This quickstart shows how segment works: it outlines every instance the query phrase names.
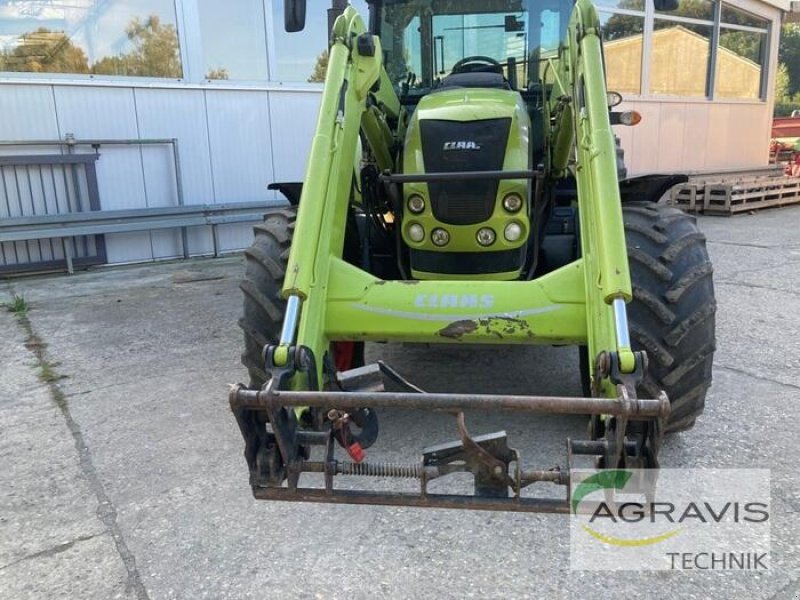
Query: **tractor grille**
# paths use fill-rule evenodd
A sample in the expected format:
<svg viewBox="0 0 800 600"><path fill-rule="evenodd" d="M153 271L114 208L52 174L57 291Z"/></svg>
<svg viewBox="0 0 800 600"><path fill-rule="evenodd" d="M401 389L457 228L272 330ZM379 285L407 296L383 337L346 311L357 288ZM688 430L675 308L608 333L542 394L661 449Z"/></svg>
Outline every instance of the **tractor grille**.
<svg viewBox="0 0 800 600"><path fill-rule="evenodd" d="M524 245L522 248L509 250L478 252L447 252L415 250L410 251L411 266L413 270L429 273L439 273L453 275L482 275L497 273L506 273L520 270L524 264L526 254Z"/></svg>
<svg viewBox="0 0 800 600"><path fill-rule="evenodd" d="M420 128L425 171L429 173L501 170L503 166L511 123L510 117L466 122L424 119L420 121ZM494 209L498 184L498 180L478 181L454 181L428 184L433 214L440 222L457 225L467 225L480 223L489 219Z"/></svg>

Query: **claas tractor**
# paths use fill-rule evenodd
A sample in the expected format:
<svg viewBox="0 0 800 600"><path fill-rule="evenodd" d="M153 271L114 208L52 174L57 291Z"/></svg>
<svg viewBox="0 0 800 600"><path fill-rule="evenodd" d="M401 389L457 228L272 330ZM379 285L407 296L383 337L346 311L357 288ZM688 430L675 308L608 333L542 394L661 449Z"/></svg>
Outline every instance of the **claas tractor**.
<svg viewBox="0 0 800 600"><path fill-rule="evenodd" d="M613 127L635 126L641 116L617 108L622 96L606 89L600 22L590 0L371 0L366 21L352 6L335 0L327 12L330 28L327 72L304 182L272 183L290 202L266 215L246 253L243 329L249 383L231 387L229 401L244 439L251 486L256 499L568 513L570 469L578 458L599 468L655 468L664 434L690 428L702 410L711 379L715 307L711 264L695 219L657 200L682 176L657 174L627 179ZM574 376L582 381L584 397L426 392L408 376L382 361L364 365L364 343L463 344L480 352L494 345L576 345L581 356ZM475 412L588 415L586 439L568 439L564 466L531 468L502 432L471 435L464 415ZM371 458L382 410L391 407L452 414L455 422L453 440L420 440L420 461L388 464ZM413 491L384 491L352 484L356 477L411 478ZM304 1L285 1L286 31L302 30L306 13ZM467 475L472 493L439 493L453 474ZM673 0L655 0L658 9L671 9ZM552 497L535 491L545 486L556 492Z"/></svg>

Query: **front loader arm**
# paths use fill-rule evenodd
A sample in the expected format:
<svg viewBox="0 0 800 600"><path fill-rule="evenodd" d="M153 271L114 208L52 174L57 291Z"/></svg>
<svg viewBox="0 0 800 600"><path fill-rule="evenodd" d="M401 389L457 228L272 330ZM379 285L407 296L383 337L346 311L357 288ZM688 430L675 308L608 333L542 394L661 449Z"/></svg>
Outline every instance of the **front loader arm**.
<svg viewBox="0 0 800 600"><path fill-rule="evenodd" d="M594 362L601 353L615 353L622 373L632 373L636 367L637 360L630 346L625 305L632 297L632 292L618 182L614 136L610 124L598 17L593 5L586 0L578 0L570 20L566 46L561 49L559 60L551 62L549 70L552 93L547 105L555 125L550 137L551 163L555 172L565 173L570 159L574 160L573 172L577 183L582 255L584 263L589 357ZM614 385L607 379L594 382L608 397L617 394ZM573 156L570 152L571 147L575 148Z"/></svg>
<svg viewBox="0 0 800 600"><path fill-rule="evenodd" d="M288 303L287 314L279 346L275 352L275 362L279 365L287 363L289 346L295 345L309 347L318 359L316 366L317 381L322 381L322 360L329 343L324 337L326 313L326 290L330 273L331 256L341 257L344 241L346 217L352 189L353 171L361 127L380 169L391 168L391 133L385 118L398 118L400 103L382 66L382 52L379 39L366 32L363 21L355 9L349 6L336 21L333 30L326 78L316 130L312 143L304 185L299 206L294 241L291 247L283 293Z"/></svg>

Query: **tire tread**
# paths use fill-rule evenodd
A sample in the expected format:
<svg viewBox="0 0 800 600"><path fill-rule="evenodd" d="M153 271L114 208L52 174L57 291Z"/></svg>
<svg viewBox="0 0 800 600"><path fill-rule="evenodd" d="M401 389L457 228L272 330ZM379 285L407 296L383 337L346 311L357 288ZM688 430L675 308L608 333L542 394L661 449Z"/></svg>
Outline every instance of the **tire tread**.
<svg viewBox="0 0 800 600"><path fill-rule="evenodd" d="M269 377L264 368L262 352L265 345L279 340L285 305L281 292L286 270L296 216L296 209L292 207L273 210L265 215L262 223L254 227L254 241L245 252L245 276L240 285L243 295L243 315L239 321L244 337L244 350L241 357L242 364L248 369L251 388L261 388Z"/></svg>
<svg viewBox="0 0 800 600"><path fill-rule="evenodd" d="M639 386L639 394L651 396L663 389L670 399L672 410L666 432L682 431L692 427L704 408L706 395L710 386L715 340L715 321L716 305L712 278L713 270L705 245L705 237L698 229L694 218L673 207L647 202L623 203L623 210L634 297L629 306L630 331L634 348L647 351L650 361L646 379Z"/></svg>

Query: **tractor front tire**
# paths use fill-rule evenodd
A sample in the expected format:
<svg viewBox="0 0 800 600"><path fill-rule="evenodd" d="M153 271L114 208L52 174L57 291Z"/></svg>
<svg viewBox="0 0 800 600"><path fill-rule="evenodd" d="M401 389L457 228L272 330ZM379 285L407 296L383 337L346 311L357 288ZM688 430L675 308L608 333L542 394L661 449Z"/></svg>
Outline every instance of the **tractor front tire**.
<svg viewBox="0 0 800 600"><path fill-rule="evenodd" d="M715 318L716 306L712 277L712 267L705 245L705 237L698 229L695 218L675 208L650 202L632 202L623 204L623 214L634 299L628 305L629 326L633 350L646 350L649 361L646 377L637 390L640 397L654 398L662 388L670 398L671 412L666 431L670 433L690 429L703 411L707 392L712 380L712 364L715 347Z"/></svg>
<svg viewBox="0 0 800 600"><path fill-rule="evenodd" d="M264 368L262 353L265 344L278 343L285 309L285 301L281 295L296 218L296 208L291 207L274 210L266 214L263 223L254 227L254 241L245 252L246 264L245 277L239 285L244 294L243 315L238 323L244 332L244 349L241 359L250 376L250 389L260 389L269 378Z"/></svg>

